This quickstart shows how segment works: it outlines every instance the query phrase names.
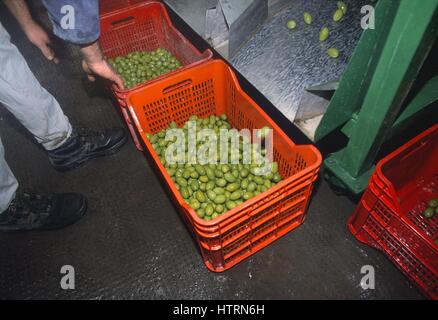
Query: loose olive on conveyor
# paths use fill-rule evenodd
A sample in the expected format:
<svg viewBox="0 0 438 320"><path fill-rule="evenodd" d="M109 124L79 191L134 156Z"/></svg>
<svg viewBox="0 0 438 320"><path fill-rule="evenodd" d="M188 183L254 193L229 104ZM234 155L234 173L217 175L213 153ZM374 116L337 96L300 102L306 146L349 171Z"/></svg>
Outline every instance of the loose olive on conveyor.
<svg viewBox="0 0 438 320"><path fill-rule="evenodd" d="M189 127L189 121L195 121L197 134L204 129L212 129L218 142L222 130L230 134L230 140L237 136L239 143L239 147L232 151L230 142L228 145L228 159L240 159L233 163L219 164L220 152L217 153L217 164L200 164L196 161L180 163L169 164L166 160L166 150L176 139L165 141L168 130L178 128L177 124L173 121L168 128L153 135L147 134L148 139L161 161L167 172L174 182L181 195L200 218L208 221L214 219L250 199L278 184L282 179L276 162L261 163L264 151L258 151L250 141L239 134L237 130L232 130L226 115L217 116L213 115L204 119L193 115L182 127L185 136L186 148L188 143ZM244 151L249 149L251 146L251 163L244 164L242 160ZM260 132L262 139L266 136L268 127L264 127ZM196 159L186 151L183 159ZM203 144L197 140L196 150L200 151ZM270 168L264 172L260 171L266 167Z"/></svg>
<svg viewBox="0 0 438 320"><path fill-rule="evenodd" d="M343 1L338 1L336 10L334 12L332 19L334 22L339 23L342 21L347 13L347 4ZM325 42L329 38L330 34L330 30L327 26L323 26L320 31L319 38L320 42ZM340 56L339 50L335 48L329 48L327 51L327 55L331 58L336 59ZM303 12L303 19L306 25L311 25L313 22L313 15L309 12ZM293 19L288 21L286 26L289 30L293 30L297 28L297 22Z"/></svg>

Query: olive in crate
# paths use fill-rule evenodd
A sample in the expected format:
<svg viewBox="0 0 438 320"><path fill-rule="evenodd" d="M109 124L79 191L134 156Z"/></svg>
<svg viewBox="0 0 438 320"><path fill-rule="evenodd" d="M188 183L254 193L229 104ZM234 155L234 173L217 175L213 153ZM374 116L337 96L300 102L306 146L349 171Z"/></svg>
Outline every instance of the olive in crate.
<svg viewBox="0 0 438 320"><path fill-rule="evenodd" d="M173 141L166 141L166 135L169 130L177 128L177 124L172 122L167 129L161 131L155 135L147 134L147 138L158 155L167 172L174 182L181 195L189 206L197 213L198 217L207 221L214 219L243 203L268 190L283 180L278 170L278 164L274 162L264 163L257 161L263 158L263 150L255 151L252 144L235 130L231 128L226 115L218 116L212 116L203 119L193 115L182 127L185 137L188 136L189 121L196 121L196 130L211 129L219 142L220 130L224 130L227 134L239 136L239 150L232 150L229 143L227 151L230 159L240 159L231 163L210 163L202 165L198 163L186 162L182 164L167 164L166 159L166 150ZM253 151L250 163L243 163L243 151L245 147ZM268 126L259 131L259 137L266 138ZM266 172L260 172L266 164L271 169ZM185 159L189 159L190 155L186 150ZM198 143L197 150L202 146Z"/></svg>
<svg viewBox="0 0 438 320"><path fill-rule="evenodd" d="M159 48L151 52L143 51L138 51L132 52L125 56L116 57L115 59L109 59L108 61L113 68L121 75L124 81L126 88L131 88L137 86L137 85L146 81L152 80L162 75L176 70L182 67L181 62L169 52L163 48Z"/></svg>

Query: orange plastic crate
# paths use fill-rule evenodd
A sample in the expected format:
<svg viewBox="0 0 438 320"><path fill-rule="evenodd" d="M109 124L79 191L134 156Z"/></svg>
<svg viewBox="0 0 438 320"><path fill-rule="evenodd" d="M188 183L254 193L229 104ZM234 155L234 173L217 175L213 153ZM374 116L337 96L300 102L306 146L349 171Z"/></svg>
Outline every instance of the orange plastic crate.
<svg viewBox="0 0 438 320"><path fill-rule="evenodd" d="M215 60L195 67L149 85L147 89L141 88L129 94L127 98L129 110L141 138L156 165L171 191L172 197L183 215L198 242L205 264L211 271L220 272L228 269L303 223L314 182L317 178L322 159L318 150L312 146L296 146L275 123L241 88L233 71L223 61ZM274 129L274 159L279 163L279 171L284 180L269 190L211 221L205 221L197 216L194 210L187 205L146 137L146 133L154 134L165 128L174 120L180 127L194 114L203 117L225 114L233 127L239 129L247 128L251 130L268 126Z"/></svg>
<svg viewBox="0 0 438 320"><path fill-rule="evenodd" d="M203 63L211 59L213 55L211 50L207 50L203 53L199 52L173 25L164 5L156 1L122 0L108 0L108 2L101 1L101 9L100 26L101 30L100 43L104 55L109 58L126 55L134 51L150 51L160 48L164 48L173 54L181 63L184 67L156 78L142 83L133 88L123 90L119 90L116 86L110 86L109 88L117 104L123 109L126 105L126 98L127 94L137 88L143 87L149 84L171 76L186 69ZM122 114L136 146L138 150L142 151L142 147L138 137L134 134L135 130L130 120L126 115L126 110L121 110Z"/></svg>
<svg viewBox="0 0 438 320"><path fill-rule="evenodd" d="M120 90L114 86L111 89L113 93L122 107L126 107L126 98L127 94L135 89L173 75L181 71L211 59L213 54L211 50L207 50L203 53L199 52L173 25L170 19L165 7L162 3L154 1L147 1L138 3L116 11L101 15L100 22L101 33L100 42L104 55L109 58L113 58L126 55L134 51L150 51L160 48L164 48L173 54L181 63L184 67L138 85L134 88L124 90Z"/></svg>

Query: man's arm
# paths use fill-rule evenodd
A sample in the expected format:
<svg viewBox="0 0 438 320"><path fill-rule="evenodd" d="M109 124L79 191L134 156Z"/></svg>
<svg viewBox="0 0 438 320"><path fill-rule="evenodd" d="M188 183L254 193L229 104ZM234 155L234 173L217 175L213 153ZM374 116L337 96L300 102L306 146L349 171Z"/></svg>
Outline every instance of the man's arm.
<svg viewBox="0 0 438 320"><path fill-rule="evenodd" d="M58 60L55 56L55 54L51 47L51 43L50 38L46 31L37 23L33 19L30 13L27 5L24 0L4 0L4 2L7 7L14 16L20 25L30 42L40 49L42 53L47 59L58 63Z"/></svg>
<svg viewBox="0 0 438 320"><path fill-rule="evenodd" d="M123 80L107 62L100 48L98 41L100 34L100 21L98 0L72 0L68 1L50 0L42 0L48 12L54 27L54 33L62 39L81 46L81 52L83 56L83 60L82 65L84 70L88 75L89 81L94 81L94 74L112 81L120 88L124 88Z"/></svg>
<svg viewBox="0 0 438 320"><path fill-rule="evenodd" d="M100 34L99 9L97 0L79 0L69 1L69 6L74 9L73 16L74 26L65 27L61 22L66 13L62 9L65 3L64 1L54 0L42 0L48 12L54 27L54 33L61 38L80 46L83 57L82 65L84 70L88 75L89 81L94 81L94 74L112 81L120 88L124 88L123 80L105 60L99 45L98 40ZM50 45L50 36L33 19L25 0L4 0L5 4L16 18L29 40L39 48L47 59L52 60L57 63L58 61Z"/></svg>

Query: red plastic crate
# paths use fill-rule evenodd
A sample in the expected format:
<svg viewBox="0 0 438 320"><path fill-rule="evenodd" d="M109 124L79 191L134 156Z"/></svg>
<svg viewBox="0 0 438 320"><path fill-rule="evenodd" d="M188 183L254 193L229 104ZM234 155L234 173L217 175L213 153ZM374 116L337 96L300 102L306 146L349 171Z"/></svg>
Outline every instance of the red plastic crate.
<svg viewBox="0 0 438 320"><path fill-rule="evenodd" d="M199 52L173 25L170 19L165 7L162 3L153 1L142 2L101 15L100 20L101 30L100 43L103 53L108 58L114 58L118 56L126 55L131 52L140 50L151 51L160 48L164 48L173 54L181 63L184 67L156 78L142 83L133 88L124 90L120 90L115 86L111 86L110 89L116 101L120 107L126 107L126 96L134 90L148 85L176 74L187 69L203 63L211 59L213 55L211 50L207 50L203 53ZM127 122L128 127L131 133L135 128L131 124ZM137 142L136 145L141 152L141 145ZM134 142L139 141L137 137L133 136Z"/></svg>
<svg viewBox="0 0 438 320"><path fill-rule="evenodd" d="M225 271L297 227L303 223L314 182L317 178L322 158L318 150L312 146L296 146L275 123L241 88L233 71L222 60L214 60L184 71L173 76L156 82L145 88L140 88L129 94L127 99L131 116L143 142L171 192L172 197L198 242L205 264L211 271L218 272ZM174 120L180 127L194 114L203 117L225 114L233 127L239 129L247 128L251 130L268 126L274 130L274 159L279 165L279 171L284 180L267 191L249 200L211 221L206 221L198 217L181 196L172 179L167 173L158 156L146 137L146 133L154 134L165 128Z"/></svg>
<svg viewBox="0 0 438 320"><path fill-rule="evenodd" d="M348 226L350 230L357 239L382 251L430 298L438 300L438 245L434 242L438 237L438 214L428 220L422 214L430 200L438 197L438 125L435 125L379 162L366 190L353 216L349 219Z"/></svg>

